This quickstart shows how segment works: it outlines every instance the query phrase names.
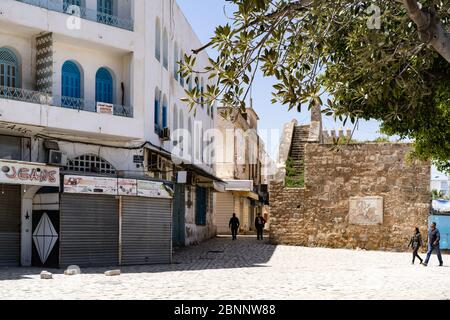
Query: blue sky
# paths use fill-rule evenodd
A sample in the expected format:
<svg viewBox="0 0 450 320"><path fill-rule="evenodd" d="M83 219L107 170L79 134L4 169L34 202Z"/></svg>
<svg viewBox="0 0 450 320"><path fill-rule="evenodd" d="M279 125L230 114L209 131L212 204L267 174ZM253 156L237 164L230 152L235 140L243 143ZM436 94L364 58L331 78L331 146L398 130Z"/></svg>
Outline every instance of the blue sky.
<svg viewBox="0 0 450 320"><path fill-rule="evenodd" d="M271 104L273 80L259 76L253 84L253 104L256 111L260 117L259 129L281 129L284 123L296 119L301 123L308 123L310 115L306 110L300 113L294 110L288 112L287 107L277 104L275 105ZM224 0L176 0L190 23L200 39L204 43L208 42L213 33L217 25L227 23L226 13L230 16L232 12L229 4ZM354 138L358 140L371 140L380 136L379 129L379 124L375 121L366 122L362 121L356 131ZM342 124L334 122L333 118L324 118L324 128L329 130L342 128ZM277 141L267 141L269 152L275 157ZM277 140L279 137L273 137L273 140ZM211 56L214 56L214 52L210 52ZM343 129L352 129L352 127L347 127Z"/></svg>

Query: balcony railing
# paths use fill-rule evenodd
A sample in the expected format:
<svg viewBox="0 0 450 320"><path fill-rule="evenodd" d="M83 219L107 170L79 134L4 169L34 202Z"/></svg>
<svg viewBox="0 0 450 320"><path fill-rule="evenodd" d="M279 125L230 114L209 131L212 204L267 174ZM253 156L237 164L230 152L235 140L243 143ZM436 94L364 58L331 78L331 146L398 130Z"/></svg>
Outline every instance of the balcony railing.
<svg viewBox="0 0 450 320"><path fill-rule="evenodd" d="M54 11L64 13L71 15L79 16L81 18L100 23L105 24L124 29L132 31L134 30L134 23L133 19L129 19L121 18L117 16L111 15L95 10L89 9L84 7L80 7L68 4L62 0L15 0L17 1L28 4Z"/></svg>
<svg viewBox="0 0 450 320"><path fill-rule="evenodd" d="M67 108L82 111L93 112L97 112L96 102L83 99L68 97L54 96L39 92L18 88L4 87L0 87L0 99L6 99L31 103ZM114 104L113 107L113 114L116 116L132 118L133 116L133 108L129 106L125 106Z"/></svg>

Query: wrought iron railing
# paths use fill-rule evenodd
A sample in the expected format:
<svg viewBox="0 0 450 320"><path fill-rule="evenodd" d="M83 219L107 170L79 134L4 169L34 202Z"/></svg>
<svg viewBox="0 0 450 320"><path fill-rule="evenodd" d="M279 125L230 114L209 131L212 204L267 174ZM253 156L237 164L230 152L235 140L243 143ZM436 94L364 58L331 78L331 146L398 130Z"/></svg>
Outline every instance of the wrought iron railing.
<svg viewBox="0 0 450 320"><path fill-rule="evenodd" d="M54 106L90 112L97 112L97 102L78 98L50 95L45 93L34 91L18 88L4 87L0 87L0 99L5 99L25 102L39 104ZM132 118L133 116L133 108L129 106L125 106L114 104L113 107L113 115L118 116Z"/></svg>
<svg viewBox="0 0 450 320"><path fill-rule="evenodd" d="M15 0L17 1L36 6L50 10L77 16L84 19L105 24L124 29L132 31L134 30L134 22L132 18L128 19L104 13L97 10L94 10L83 7L76 6L69 4L63 0Z"/></svg>

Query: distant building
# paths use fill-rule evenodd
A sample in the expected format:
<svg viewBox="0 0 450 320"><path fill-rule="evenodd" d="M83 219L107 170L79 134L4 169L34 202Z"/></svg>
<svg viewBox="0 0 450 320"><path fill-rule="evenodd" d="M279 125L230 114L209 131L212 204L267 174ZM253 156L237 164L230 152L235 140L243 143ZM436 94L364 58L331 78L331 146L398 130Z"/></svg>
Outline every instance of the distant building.
<svg viewBox="0 0 450 320"><path fill-rule="evenodd" d="M450 187L450 177L445 174L438 171L437 168L433 167L432 170L431 182L431 186L430 187L432 191L435 190L439 193L444 197L450 196L449 185Z"/></svg>
<svg viewBox="0 0 450 320"><path fill-rule="evenodd" d="M253 108L248 108L244 111L237 109L232 109L221 106L218 110L219 115L216 120L216 126L221 137L216 139L216 173L226 184L225 188L226 192L217 194L216 203L216 221L218 233L229 233L229 219L235 212L241 223L240 230L245 232L254 230L254 220L259 213L269 220L269 211L267 206L269 202L268 185L271 177L268 169L271 164L270 158L266 152L263 141L258 135L258 116Z"/></svg>

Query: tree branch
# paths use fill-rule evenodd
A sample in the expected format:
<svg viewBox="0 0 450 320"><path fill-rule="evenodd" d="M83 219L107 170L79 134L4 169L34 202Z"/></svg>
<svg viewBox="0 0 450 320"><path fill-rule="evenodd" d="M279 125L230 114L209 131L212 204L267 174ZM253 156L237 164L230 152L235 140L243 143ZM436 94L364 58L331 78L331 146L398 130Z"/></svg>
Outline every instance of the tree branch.
<svg viewBox="0 0 450 320"><path fill-rule="evenodd" d="M445 59L450 63L450 35L444 28L439 17L420 8L417 0L402 0L403 3L411 20L417 25L422 40L428 43Z"/></svg>

